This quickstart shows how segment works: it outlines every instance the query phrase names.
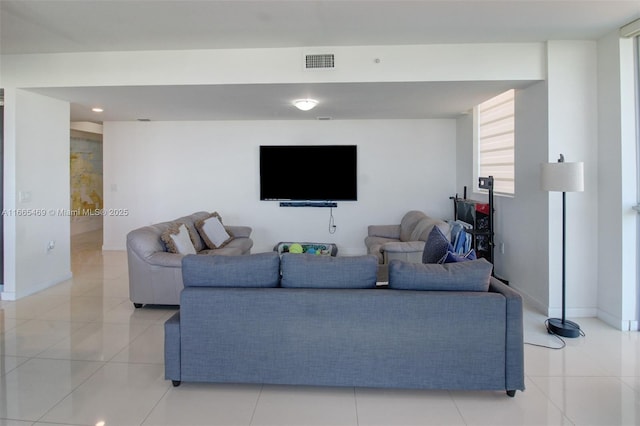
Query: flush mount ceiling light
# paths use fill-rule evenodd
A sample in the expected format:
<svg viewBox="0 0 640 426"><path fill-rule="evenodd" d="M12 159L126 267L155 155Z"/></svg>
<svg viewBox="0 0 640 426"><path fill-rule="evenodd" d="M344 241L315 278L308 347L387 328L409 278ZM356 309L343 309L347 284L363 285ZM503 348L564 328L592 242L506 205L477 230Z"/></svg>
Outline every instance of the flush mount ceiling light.
<svg viewBox="0 0 640 426"><path fill-rule="evenodd" d="M91 111L98 113L103 112L104 110L103 108L95 107L91 109L93 110Z"/></svg>
<svg viewBox="0 0 640 426"><path fill-rule="evenodd" d="M314 99L310 99L306 98L308 99L298 99L293 101L293 105L299 109L303 111L307 111L313 109L318 103L318 101Z"/></svg>

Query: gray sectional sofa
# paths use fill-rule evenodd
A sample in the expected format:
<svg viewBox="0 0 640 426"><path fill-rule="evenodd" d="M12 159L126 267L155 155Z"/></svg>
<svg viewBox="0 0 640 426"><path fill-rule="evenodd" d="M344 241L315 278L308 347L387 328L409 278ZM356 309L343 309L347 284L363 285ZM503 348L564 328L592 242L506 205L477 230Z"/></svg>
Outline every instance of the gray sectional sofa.
<svg viewBox="0 0 640 426"><path fill-rule="evenodd" d="M180 311L165 323L165 376L176 386L183 382L251 383L398 388L450 389L506 391L511 396L524 387L522 300L517 292L490 276L491 265L483 259L445 265L422 265L395 260L389 265L389 287L376 287L377 258L373 256L335 257L292 254L261 253L247 256L216 257L185 256L182 269L184 283Z"/></svg>
<svg viewBox="0 0 640 426"><path fill-rule="evenodd" d="M198 254L209 255L242 255L249 254L253 243L250 237L252 230L249 226L225 226L226 230L234 237L225 246L217 249L208 249L195 227L195 221L208 217L210 213L202 211L175 220L138 228L128 233L126 242L128 261L130 299L137 308L145 304L176 305L180 304L180 293L183 287L182 276L182 261L183 255L169 252L166 245L161 238L162 234L173 225L177 223L185 224L191 235L194 248Z"/></svg>

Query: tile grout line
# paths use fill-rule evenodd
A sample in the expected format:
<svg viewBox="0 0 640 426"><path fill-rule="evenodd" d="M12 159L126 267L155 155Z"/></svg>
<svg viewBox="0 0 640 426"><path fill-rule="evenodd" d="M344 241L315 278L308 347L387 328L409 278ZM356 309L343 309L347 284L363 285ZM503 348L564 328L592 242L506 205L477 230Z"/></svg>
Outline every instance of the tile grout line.
<svg viewBox="0 0 640 426"><path fill-rule="evenodd" d="M151 408L142 421L139 425L140 426L144 425L145 423L154 411L158 406L171 390L173 386L169 386L166 390L162 395Z"/></svg>
<svg viewBox="0 0 640 426"><path fill-rule="evenodd" d="M357 390L355 386L353 389L354 401L355 407L356 421L356 425L359 426L360 426L359 415L358 409L358 405Z"/></svg>
<svg viewBox="0 0 640 426"><path fill-rule="evenodd" d="M460 418L464 424L464 425L468 425L469 424L465 418L455 398L450 390L447 390L447 394L448 394L456 409Z"/></svg>
<svg viewBox="0 0 640 426"><path fill-rule="evenodd" d="M248 426L254 425L253 424L254 419L257 409L257 407L259 403L264 387L264 383L260 385L260 390L256 399L256 402L254 406Z"/></svg>
<svg viewBox="0 0 640 426"><path fill-rule="evenodd" d="M43 418L67 398L76 390L84 384L106 366L106 362L101 362L102 365L98 368L91 374L89 375L77 385L50 407L41 415L35 423L44 423ZM81 362L97 362L95 361L78 361ZM69 361L73 362L73 360L65 360ZM51 423L50 421L45 423Z"/></svg>

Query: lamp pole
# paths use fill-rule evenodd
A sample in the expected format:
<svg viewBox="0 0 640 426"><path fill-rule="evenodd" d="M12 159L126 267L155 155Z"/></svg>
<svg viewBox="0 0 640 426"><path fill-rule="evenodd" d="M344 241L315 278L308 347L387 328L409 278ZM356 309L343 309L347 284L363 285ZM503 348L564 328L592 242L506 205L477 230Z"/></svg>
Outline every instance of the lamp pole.
<svg viewBox="0 0 640 426"><path fill-rule="evenodd" d="M566 324L566 193L564 190L562 193L562 325Z"/></svg>
<svg viewBox="0 0 640 426"><path fill-rule="evenodd" d="M562 188L562 315L561 319L555 318L551 318L547 320L549 334L552 333L563 337L574 338L579 336L581 331L580 327L577 323L567 320L566 319L566 193L565 188ZM561 153L557 163L564 163L564 157ZM565 186L565 184L559 186Z"/></svg>

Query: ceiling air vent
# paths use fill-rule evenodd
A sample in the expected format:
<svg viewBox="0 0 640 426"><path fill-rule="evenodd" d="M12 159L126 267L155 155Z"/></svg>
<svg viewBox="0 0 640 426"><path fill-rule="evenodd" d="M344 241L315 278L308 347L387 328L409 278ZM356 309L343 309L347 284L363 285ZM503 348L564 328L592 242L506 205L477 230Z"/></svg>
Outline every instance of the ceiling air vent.
<svg viewBox="0 0 640 426"><path fill-rule="evenodd" d="M305 54L305 69L333 69L335 66L334 54Z"/></svg>

